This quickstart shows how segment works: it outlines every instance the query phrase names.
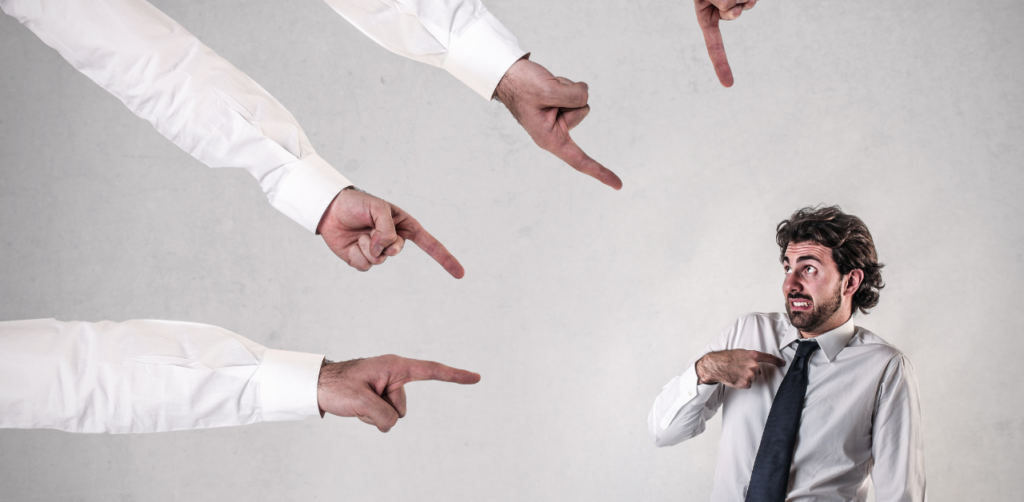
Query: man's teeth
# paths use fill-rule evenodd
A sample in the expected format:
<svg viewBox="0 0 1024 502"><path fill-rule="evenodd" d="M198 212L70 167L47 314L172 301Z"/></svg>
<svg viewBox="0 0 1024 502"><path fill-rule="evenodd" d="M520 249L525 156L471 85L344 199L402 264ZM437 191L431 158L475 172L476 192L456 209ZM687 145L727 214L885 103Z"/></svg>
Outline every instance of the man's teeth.
<svg viewBox="0 0 1024 502"><path fill-rule="evenodd" d="M801 307L806 307L810 306L810 302L804 301L794 301L792 306Z"/></svg>

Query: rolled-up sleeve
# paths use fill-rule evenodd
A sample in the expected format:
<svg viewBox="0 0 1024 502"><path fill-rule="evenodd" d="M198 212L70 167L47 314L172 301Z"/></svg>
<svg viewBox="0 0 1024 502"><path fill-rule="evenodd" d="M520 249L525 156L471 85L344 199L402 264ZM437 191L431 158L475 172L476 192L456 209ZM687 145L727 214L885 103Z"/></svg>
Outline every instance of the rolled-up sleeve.
<svg viewBox="0 0 1024 502"><path fill-rule="evenodd" d="M3 11L27 27L82 73L123 102L132 112L151 123L157 131L207 166L243 168L256 178L272 206L310 231L315 231L322 214L339 191L352 183L317 155L297 121L281 104L251 78L212 51L180 25L144 0L0 0Z"/></svg>
<svg viewBox="0 0 1024 502"><path fill-rule="evenodd" d="M323 355L269 349L219 327L193 323L151 320L137 320L122 322L63 322L52 319L0 322L0 428L52 428L72 432L103 433L140 433L242 425L265 421L298 420L318 413L317 384Z"/></svg>

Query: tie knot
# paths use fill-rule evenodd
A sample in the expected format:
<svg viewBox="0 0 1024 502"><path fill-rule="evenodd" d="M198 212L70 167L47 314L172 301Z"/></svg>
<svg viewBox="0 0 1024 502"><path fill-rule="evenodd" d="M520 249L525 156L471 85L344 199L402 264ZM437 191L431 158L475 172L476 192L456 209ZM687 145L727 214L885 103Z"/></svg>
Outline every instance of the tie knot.
<svg viewBox="0 0 1024 502"><path fill-rule="evenodd" d="M795 357L797 358L806 357L810 356L815 351L820 348L817 342L813 340L810 340L799 342Z"/></svg>

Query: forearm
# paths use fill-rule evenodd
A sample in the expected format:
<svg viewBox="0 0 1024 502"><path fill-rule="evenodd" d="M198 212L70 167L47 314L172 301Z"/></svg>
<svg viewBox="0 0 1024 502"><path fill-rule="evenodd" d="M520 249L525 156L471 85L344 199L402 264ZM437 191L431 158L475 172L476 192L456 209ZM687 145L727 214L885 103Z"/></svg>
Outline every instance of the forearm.
<svg viewBox="0 0 1024 502"><path fill-rule="evenodd" d="M54 428L72 432L138 433L241 425L264 421L297 420L318 413L317 384L322 355L271 350L229 331L209 325L155 320L89 323L42 320L0 322L0 428Z"/></svg>
<svg viewBox="0 0 1024 502"><path fill-rule="evenodd" d="M501 78L512 64L527 53L520 48L515 36L477 0L325 0L334 10L374 41L391 51L408 58L443 68L485 98L490 99Z"/></svg>
<svg viewBox="0 0 1024 502"><path fill-rule="evenodd" d="M82 73L122 101L135 114L151 123L159 132L208 167L242 167L255 177L273 206L312 232L337 191L351 183L316 155L297 121L281 104L245 74L212 51L181 26L144 0L0 0L3 11L20 21Z"/></svg>

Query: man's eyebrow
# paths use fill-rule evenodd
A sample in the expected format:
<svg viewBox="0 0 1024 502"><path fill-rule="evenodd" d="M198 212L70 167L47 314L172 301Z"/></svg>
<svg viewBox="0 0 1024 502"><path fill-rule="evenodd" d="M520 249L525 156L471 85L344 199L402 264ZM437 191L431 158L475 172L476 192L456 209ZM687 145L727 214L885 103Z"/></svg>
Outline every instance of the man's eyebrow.
<svg viewBox="0 0 1024 502"><path fill-rule="evenodd" d="M797 258L795 262L799 262L808 260L812 260L817 262L820 264L821 262L816 257L809 255L805 255ZM789 259L788 257L784 257L784 263L789 263Z"/></svg>

